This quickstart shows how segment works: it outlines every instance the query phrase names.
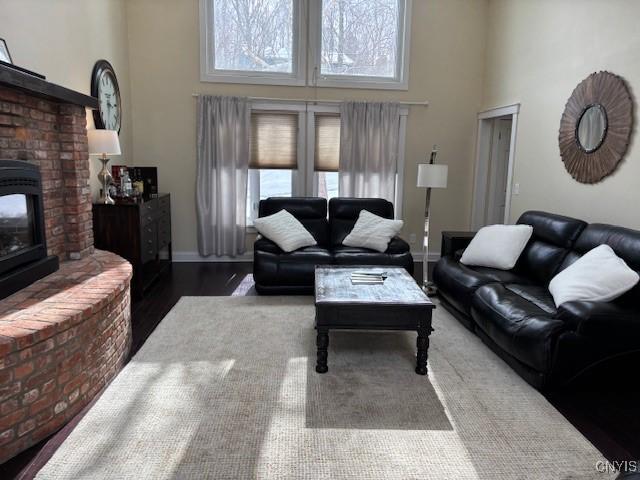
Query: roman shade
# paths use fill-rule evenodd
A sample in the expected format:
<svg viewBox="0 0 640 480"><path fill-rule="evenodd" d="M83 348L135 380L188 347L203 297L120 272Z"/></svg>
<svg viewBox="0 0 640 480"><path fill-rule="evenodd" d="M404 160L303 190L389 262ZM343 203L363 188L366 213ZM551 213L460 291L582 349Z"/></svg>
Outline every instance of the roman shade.
<svg viewBox="0 0 640 480"><path fill-rule="evenodd" d="M341 123L339 115L325 115L315 114L315 143L314 170L325 172L337 172L339 169L340 143L340 129Z"/></svg>
<svg viewBox="0 0 640 480"><path fill-rule="evenodd" d="M297 156L298 114L290 112L251 112L251 142L249 168L256 169L297 169Z"/></svg>

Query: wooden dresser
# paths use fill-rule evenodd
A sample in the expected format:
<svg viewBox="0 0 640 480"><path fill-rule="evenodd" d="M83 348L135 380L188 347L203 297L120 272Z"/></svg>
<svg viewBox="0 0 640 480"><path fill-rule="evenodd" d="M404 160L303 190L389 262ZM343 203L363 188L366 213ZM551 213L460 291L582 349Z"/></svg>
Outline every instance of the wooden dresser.
<svg viewBox="0 0 640 480"><path fill-rule="evenodd" d="M140 298L155 279L170 267L172 258L171 233L171 221L170 194L161 194L156 198L150 199L142 203L134 204L119 204L113 205L93 204L93 219L94 243L96 248L113 252L128 260L133 266L132 293L136 298Z"/></svg>

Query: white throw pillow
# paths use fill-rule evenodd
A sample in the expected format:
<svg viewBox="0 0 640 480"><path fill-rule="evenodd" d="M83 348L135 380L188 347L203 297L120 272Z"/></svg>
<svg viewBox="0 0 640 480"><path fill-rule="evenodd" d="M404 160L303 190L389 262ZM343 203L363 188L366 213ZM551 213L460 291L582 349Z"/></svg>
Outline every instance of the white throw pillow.
<svg viewBox="0 0 640 480"><path fill-rule="evenodd" d="M391 220L376 215L366 210L361 210L358 218L351 232L345 238L342 243L346 246L367 248L381 252L385 252L391 239L399 233L403 226L403 220Z"/></svg>
<svg viewBox="0 0 640 480"><path fill-rule="evenodd" d="M300 248L316 245L315 239L297 219L287 211L283 209L272 215L255 219L254 224L259 233L275 243L285 252L291 252Z"/></svg>
<svg viewBox="0 0 640 480"><path fill-rule="evenodd" d="M571 265L556 275L549 284L549 289L557 306L569 301L586 301L605 302L613 300L628 291L636 285L640 279L638 273L628 267L624 261L616 255L610 246L603 244L589 251Z"/></svg>
<svg viewBox="0 0 640 480"><path fill-rule="evenodd" d="M463 253L460 262L466 265L488 267L504 270L509 270L513 268L532 235L533 227L529 225L489 225L479 230Z"/></svg>

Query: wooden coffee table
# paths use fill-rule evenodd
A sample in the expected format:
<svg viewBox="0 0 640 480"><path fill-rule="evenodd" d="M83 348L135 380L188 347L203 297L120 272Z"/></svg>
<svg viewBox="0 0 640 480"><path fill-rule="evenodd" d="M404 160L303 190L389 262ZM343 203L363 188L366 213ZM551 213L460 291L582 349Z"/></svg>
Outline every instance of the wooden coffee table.
<svg viewBox="0 0 640 480"><path fill-rule="evenodd" d="M329 330L335 329L354 330L413 330L417 332L417 358L416 373L424 376L427 372L429 337L432 330L432 312L435 306L404 268L388 266L381 267L361 266L320 266L315 268L315 296L317 341L317 357L316 372L325 374L328 370L327 362L329 339ZM387 277L383 285L352 285L351 272L376 271L385 270Z"/></svg>

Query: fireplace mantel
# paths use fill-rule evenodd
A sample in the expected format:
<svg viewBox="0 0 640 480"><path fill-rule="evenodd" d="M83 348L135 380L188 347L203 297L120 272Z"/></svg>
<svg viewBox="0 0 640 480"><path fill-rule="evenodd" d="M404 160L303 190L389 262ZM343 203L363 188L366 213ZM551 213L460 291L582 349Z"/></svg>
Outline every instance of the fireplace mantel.
<svg viewBox="0 0 640 480"><path fill-rule="evenodd" d="M51 101L62 103L72 104L94 109L98 109L98 101L95 97L89 96L47 81L0 64L0 85L14 88L31 95Z"/></svg>

